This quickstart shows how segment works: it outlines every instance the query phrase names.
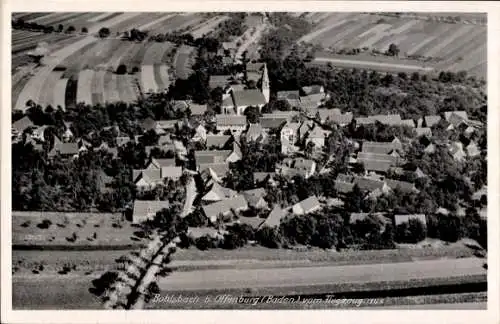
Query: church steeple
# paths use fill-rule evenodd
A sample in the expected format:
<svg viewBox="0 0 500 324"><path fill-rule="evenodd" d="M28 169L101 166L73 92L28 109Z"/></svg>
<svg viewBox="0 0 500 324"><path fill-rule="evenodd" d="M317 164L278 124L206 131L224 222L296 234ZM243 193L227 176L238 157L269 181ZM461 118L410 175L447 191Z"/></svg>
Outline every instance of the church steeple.
<svg viewBox="0 0 500 324"><path fill-rule="evenodd" d="M267 66L265 63L262 74L261 90L265 98L266 104L269 103L270 94L270 90L268 74Z"/></svg>

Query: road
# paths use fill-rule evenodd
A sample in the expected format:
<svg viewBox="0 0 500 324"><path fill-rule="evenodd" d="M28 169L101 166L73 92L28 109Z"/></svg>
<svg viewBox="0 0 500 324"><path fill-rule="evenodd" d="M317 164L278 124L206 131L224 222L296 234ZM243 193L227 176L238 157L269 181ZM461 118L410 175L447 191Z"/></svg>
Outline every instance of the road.
<svg viewBox="0 0 500 324"><path fill-rule="evenodd" d="M483 274L487 272L482 268L483 260L475 258L464 258L462 259L424 261L387 264L379 264L344 266L299 267L293 268L257 269L236 270L232 269L206 270L200 270L185 272L175 272L159 281L159 286L162 292L166 293L170 291L183 291L240 288L286 287L323 285L335 283L363 283L381 281L393 281ZM54 309L58 308L71 309L98 309L102 307L98 300L88 292L94 278L89 276L69 276L60 275L51 276L13 276L13 307L17 309L25 307L31 309Z"/></svg>
<svg viewBox="0 0 500 324"><path fill-rule="evenodd" d="M197 193L196 188L196 184L194 178L195 177L190 177L187 184L186 185L186 196L185 203L183 209L183 210L180 216L183 217L187 216L189 214L193 211L193 203L196 197Z"/></svg>

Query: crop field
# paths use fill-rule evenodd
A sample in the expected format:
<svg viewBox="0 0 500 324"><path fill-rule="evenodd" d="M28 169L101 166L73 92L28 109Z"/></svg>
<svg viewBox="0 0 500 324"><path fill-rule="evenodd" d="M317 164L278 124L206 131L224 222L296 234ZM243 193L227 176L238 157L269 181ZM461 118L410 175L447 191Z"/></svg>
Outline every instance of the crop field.
<svg viewBox="0 0 500 324"><path fill-rule="evenodd" d="M224 21L229 19L229 17L227 16L217 16L210 19L209 19L203 23L198 25L198 26L190 31L194 38L198 38L208 34L212 32L218 25Z"/></svg>
<svg viewBox="0 0 500 324"><path fill-rule="evenodd" d="M181 79L187 79L192 72L191 68L194 63L193 56L196 48L188 46L183 45L177 50L176 55L174 59L174 65L177 77Z"/></svg>
<svg viewBox="0 0 500 324"><path fill-rule="evenodd" d="M486 25L468 23L464 21L457 23L448 23L432 20L421 19L417 17L396 17L373 14L349 13L313 13L304 16L315 24L314 30L301 38L299 42L309 43L318 45L329 52L337 52L342 49L350 50L356 48L367 51L385 52L391 44L396 44L400 50L399 58L409 58L414 61L413 65L431 67L435 70L466 71L471 75L485 78L486 64ZM333 65L345 67L356 67L356 55L344 56L344 60L339 59L327 61L328 56L316 56L319 62L329 62ZM411 72L415 70L408 62L400 63L409 66L406 72ZM367 64L362 64L362 68L369 68ZM388 65L388 72L394 71Z"/></svg>
<svg viewBox="0 0 500 324"><path fill-rule="evenodd" d="M121 214L108 214L100 213L96 214L86 213L34 213L14 212L12 219L13 232L12 241L12 245L36 245L49 246L54 245L58 246L62 245L71 247L83 245L84 246L95 245L99 246L112 245L129 245L140 240L135 241L131 239L133 232L139 230L128 222L121 220ZM48 220L52 223L46 229L41 225L44 220ZM72 241L73 232L76 236L76 240Z"/></svg>

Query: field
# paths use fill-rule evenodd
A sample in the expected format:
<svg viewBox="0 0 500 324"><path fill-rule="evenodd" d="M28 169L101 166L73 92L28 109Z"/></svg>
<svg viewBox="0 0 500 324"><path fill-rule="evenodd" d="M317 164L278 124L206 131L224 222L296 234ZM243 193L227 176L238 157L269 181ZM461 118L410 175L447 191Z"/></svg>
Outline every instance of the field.
<svg viewBox="0 0 500 324"><path fill-rule="evenodd" d="M140 94L137 84L158 91L168 88L173 77L169 72L174 60L172 53L175 45L167 42L163 43L148 42L138 43L123 41L115 37L116 33L127 31L133 28L149 31L150 35L181 30L204 34L210 32L221 20L228 18L220 15L209 19L197 13L59 13L14 13L14 17L41 24L53 25L74 26L77 32L73 34L57 33L48 34L14 29L12 33L13 44L12 61L12 103L13 109L25 110L28 99L45 106L50 105L54 107L61 106L64 110L67 104L74 104L79 101L89 104L122 101L131 103L136 100ZM36 67L27 53L37 47L40 42L46 42L50 53L42 59L42 64ZM188 47L187 56L180 55L176 60L180 76L189 75L194 53ZM77 82L79 90L74 101L64 102L66 94L56 93L65 90L64 83L71 79ZM112 30L110 38L102 40L93 36L102 26ZM127 74L121 75L114 74L121 63L127 67ZM82 26L88 28L88 35L79 34ZM141 75L142 66L151 75ZM52 86L50 91L44 91Z"/></svg>
<svg viewBox="0 0 500 324"><path fill-rule="evenodd" d="M349 50L357 48L368 52L374 50L384 53L388 48L390 44L395 44L400 48L399 58L412 58L413 64L404 61L399 63L409 68L376 65L372 66L368 63L362 62L360 68L375 69L400 72L412 72L418 70L414 65L419 66L422 72L427 72L430 67L434 70L467 71L469 75L485 78L486 74L486 25L473 23L465 19L457 23L447 23L436 20L430 20L424 19L420 16L404 16L398 17L373 14L349 13L314 13L304 16L315 24L314 30L301 38L299 42L310 43L320 46L327 52L338 52L343 49ZM330 55L322 52L316 56L316 63L330 62L333 66L350 67L358 67L357 56L341 56L332 61ZM364 54L371 60L372 55Z"/></svg>
<svg viewBox="0 0 500 324"><path fill-rule="evenodd" d="M195 52L195 48L193 47L182 45L177 51L174 60L173 65L175 68L177 78L182 79L187 79L192 72L191 68L194 63L193 57Z"/></svg>
<svg viewBox="0 0 500 324"><path fill-rule="evenodd" d="M12 225L13 231L12 244L18 246L67 246L71 247L86 246L123 246L124 249L133 244L139 244L141 240L134 236L134 232L139 230L128 222L121 220L121 214L59 213L32 213L14 212L12 219ZM41 224L45 219L50 221L51 225L46 228ZM73 232L76 236L76 240L73 241Z"/></svg>

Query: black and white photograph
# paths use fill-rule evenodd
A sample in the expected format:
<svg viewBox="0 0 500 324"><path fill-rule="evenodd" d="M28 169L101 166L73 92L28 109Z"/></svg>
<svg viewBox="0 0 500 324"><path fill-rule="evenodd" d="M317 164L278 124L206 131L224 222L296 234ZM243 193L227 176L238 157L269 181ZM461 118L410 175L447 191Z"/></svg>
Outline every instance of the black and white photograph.
<svg viewBox="0 0 500 324"><path fill-rule="evenodd" d="M10 105L2 105L10 122L9 160L2 159L2 169L9 168L9 215L10 247L2 251L10 254L11 310L302 310L488 310L488 216L499 218L488 209L488 51L488 25L492 19L487 12L363 11L318 11L304 3L303 11L247 9L206 11L16 11L10 12Z"/></svg>

